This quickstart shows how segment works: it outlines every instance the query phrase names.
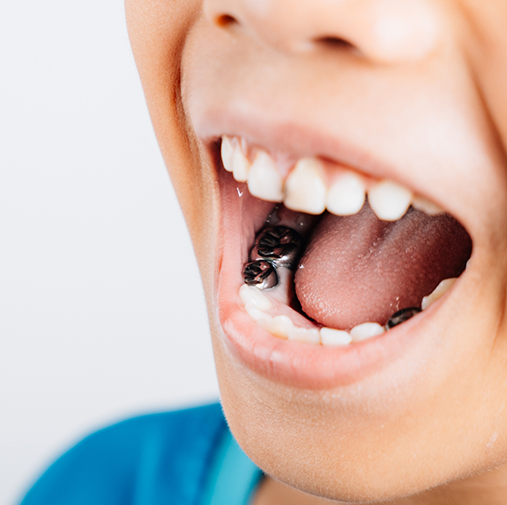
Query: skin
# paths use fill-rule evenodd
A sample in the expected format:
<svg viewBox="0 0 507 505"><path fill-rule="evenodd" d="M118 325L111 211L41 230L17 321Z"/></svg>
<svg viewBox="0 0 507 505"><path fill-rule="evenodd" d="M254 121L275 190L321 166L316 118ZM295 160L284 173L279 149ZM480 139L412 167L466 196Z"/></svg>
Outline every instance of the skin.
<svg viewBox="0 0 507 505"><path fill-rule="evenodd" d="M254 505L326 503L323 498L356 503L387 501L403 504L507 504L507 332L505 320L507 276L507 178L505 151L507 136L507 2L501 0L168 0L126 0L130 36L154 127L191 233L206 293L223 405L231 429L246 453L272 478L266 478L254 499ZM237 103L262 112L268 122L282 115L295 114L297 120L324 131L337 132L393 164L396 178L432 199L460 220L473 239L474 253L456 296L441 308L433 351L418 352L417 344L406 358L359 382L333 390L306 391L268 380L252 372L233 357L223 341L215 307L217 261L220 255L220 195L214 167L200 138L201 111L219 106L232 96ZM347 45L316 42L325 37L347 41ZM379 29L383 22L405 27L399 31Z"/></svg>

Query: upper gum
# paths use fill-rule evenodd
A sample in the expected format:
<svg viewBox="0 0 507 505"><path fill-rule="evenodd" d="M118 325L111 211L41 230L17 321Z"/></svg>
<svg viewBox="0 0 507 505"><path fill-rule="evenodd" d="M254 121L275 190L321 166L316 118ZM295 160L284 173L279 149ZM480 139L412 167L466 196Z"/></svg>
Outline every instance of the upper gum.
<svg viewBox="0 0 507 505"><path fill-rule="evenodd" d="M243 137L231 135L223 135L240 147L250 164L254 163L257 153L261 151L270 156L282 178L284 182L299 160L305 158L313 158L318 160L322 165L324 172L327 185L329 186L342 175L350 172L360 179L366 193L371 189L371 187L386 179L365 174L350 166L316 156L298 156L284 152L277 152L273 154L269 150L257 145L253 145ZM429 202L431 206L441 207L432 200L414 191L413 194L415 199ZM410 190L411 188L402 183L400 184ZM398 182L394 180L398 185Z"/></svg>
<svg viewBox="0 0 507 505"><path fill-rule="evenodd" d="M331 184L342 175L347 173L351 173L360 178L367 191L373 184L377 183L379 179L363 174L356 169L339 163L313 156L304 156L298 157L288 153L278 152L274 154L268 150L259 146L251 145L243 137L228 137L232 140L233 138L242 148L243 152L251 164L255 163L255 159L258 152L264 152L273 160L276 167L281 176L285 180L300 159L307 158L312 158L318 160L321 164L324 170L328 184Z"/></svg>

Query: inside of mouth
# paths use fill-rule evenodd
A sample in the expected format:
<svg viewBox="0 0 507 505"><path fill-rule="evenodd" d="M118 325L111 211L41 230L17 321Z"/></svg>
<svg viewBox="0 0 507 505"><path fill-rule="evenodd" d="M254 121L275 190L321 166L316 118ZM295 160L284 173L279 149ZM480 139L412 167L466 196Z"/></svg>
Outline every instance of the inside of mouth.
<svg viewBox="0 0 507 505"><path fill-rule="evenodd" d="M303 312L311 319L327 327L349 329L368 321L385 325L392 315L403 309L421 306L423 298L433 291L442 280L459 277L464 270L471 253L472 245L468 233L454 218L447 214L431 216L412 208L397 222L380 221L366 203L360 212L351 216L341 217L326 213L311 231L297 268L294 280L295 291Z"/></svg>
<svg viewBox="0 0 507 505"><path fill-rule="evenodd" d="M246 238L247 248L250 252L258 235L268 227L285 226L301 233L302 241L294 269L279 268L289 278L282 298L289 307L319 326L347 331L366 322L375 322L383 326L387 325L393 315L404 309L420 308L424 297L433 292L443 279L458 278L465 269L472 252L472 241L463 226L448 213L432 216L411 207L400 220L392 222L379 220L366 202L361 211L351 216L337 216L326 212L318 217L292 211L280 204L270 205L268 215L256 226L255 234ZM251 204L243 208L245 213L258 211L261 202L250 195ZM267 288L264 292L276 294L277 288ZM265 201L261 206L266 211Z"/></svg>
<svg viewBox="0 0 507 505"><path fill-rule="evenodd" d="M463 226L453 217L428 200L422 208L414 202L396 218L378 216L384 212L377 199L369 205L370 189L360 210L345 216L333 209L313 214L288 209L283 203L271 203L268 198L260 199L251 195L251 171L247 182L241 171L237 175L236 166L224 171L217 143L214 152L219 173L222 200L228 238L223 246L237 250L235 244L239 246L239 263L233 277L247 284L239 287L239 296L246 311L259 325L275 336L326 345L340 345L371 338L413 317L440 298L463 272L472 253L472 240ZM297 255L287 265L273 259L268 248L281 246L277 242L284 229L297 234ZM268 247L259 252L259 240L270 230L276 234L274 242L268 237ZM247 162L240 156L240 169ZM330 335L329 330L341 330ZM310 333L299 332L302 327Z"/></svg>

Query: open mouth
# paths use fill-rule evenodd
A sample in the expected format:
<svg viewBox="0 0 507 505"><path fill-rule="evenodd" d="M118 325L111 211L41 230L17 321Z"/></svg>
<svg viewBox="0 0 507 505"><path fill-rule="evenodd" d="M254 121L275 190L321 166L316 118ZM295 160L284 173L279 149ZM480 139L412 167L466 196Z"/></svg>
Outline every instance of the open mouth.
<svg viewBox="0 0 507 505"><path fill-rule="evenodd" d="M224 219L224 235L219 286L219 317L227 340L238 357L255 370L285 382L306 376L299 384L308 387L348 382L374 368L365 366L386 358L385 343L391 334L424 318L429 308L445 295L464 271L472 252L472 240L462 225L435 203L395 181L375 178L356 169L318 156L297 159L289 153L270 152L241 138L224 135L213 144L221 189ZM327 352L325 367L319 356Z"/></svg>

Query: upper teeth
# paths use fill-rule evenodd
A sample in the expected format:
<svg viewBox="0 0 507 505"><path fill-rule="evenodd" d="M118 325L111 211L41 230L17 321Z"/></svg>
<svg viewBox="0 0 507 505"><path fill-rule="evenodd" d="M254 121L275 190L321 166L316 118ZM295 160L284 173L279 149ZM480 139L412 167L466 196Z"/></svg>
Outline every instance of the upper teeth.
<svg viewBox="0 0 507 505"><path fill-rule="evenodd" d="M370 188L368 195L370 206L380 220L395 221L404 215L410 206L413 196L411 191L398 184L391 181L381 181Z"/></svg>
<svg viewBox="0 0 507 505"><path fill-rule="evenodd" d="M283 180L277 169L272 157L263 151L259 151L257 154L248 174L248 187L251 194L264 200L278 202L282 201L283 193Z"/></svg>
<svg viewBox="0 0 507 505"><path fill-rule="evenodd" d="M297 162L293 170L289 175L285 182L285 188L283 201L286 206L291 209L317 215L322 213L325 209L327 188L324 169L321 162L314 158L303 158Z"/></svg>
<svg viewBox="0 0 507 505"><path fill-rule="evenodd" d="M338 215L353 215L360 211L365 201L365 188L362 179L351 171L342 174L329 188L327 195L326 206L329 212Z"/></svg>
<svg viewBox="0 0 507 505"><path fill-rule="evenodd" d="M235 137L222 136L221 149L222 161L225 169L231 173L238 182L247 182L250 193L260 199L275 202L282 202L290 209L311 214L321 214L326 209L333 214L342 216L355 214L361 210L367 194L371 208L380 220L395 221L403 217L410 205L431 215L443 213L441 208L423 197L414 194L408 189L398 183L387 180L378 181L372 184L367 178L351 170L345 169L330 172L320 160L313 157L300 159L285 179L281 174L274 159L265 151L257 149L252 163L247 155L246 142Z"/></svg>

